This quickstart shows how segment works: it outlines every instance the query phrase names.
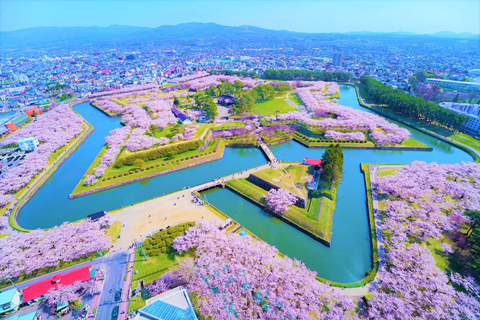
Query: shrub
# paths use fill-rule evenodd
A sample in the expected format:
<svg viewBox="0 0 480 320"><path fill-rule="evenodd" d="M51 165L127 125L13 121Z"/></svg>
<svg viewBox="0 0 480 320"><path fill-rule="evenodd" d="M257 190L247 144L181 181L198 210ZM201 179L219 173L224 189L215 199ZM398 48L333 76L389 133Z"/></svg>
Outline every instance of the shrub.
<svg viewBox="0 0 480 320"><path fill-rule="evenodd" d="M138 169L136 169L135 172L137 173L141 170Z"/></svg>
<svg viewBox="0 0 480 320"><path fill-rule="evenodd" d="M138 158L136 159L135 159L134 163L133 163L135 167L141 168L141 166L142 168L145 162L143 159L139 158Z"/></svg>
<svg viewBox="0 0 480 320"><path fill-rule="evenodd" d="M111 180L111 177L108 177L107 180Z"/></svg>

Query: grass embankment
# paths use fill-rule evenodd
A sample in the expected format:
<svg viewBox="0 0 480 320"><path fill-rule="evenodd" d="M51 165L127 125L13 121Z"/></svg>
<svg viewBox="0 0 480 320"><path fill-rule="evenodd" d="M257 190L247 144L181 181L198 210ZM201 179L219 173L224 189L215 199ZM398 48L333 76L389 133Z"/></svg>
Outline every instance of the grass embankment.
<svg viewBox="0 0 480 320"><path fill-rule="evenodd" d="M233 121L231 122L226 122L221 124L214 127L213 130L223 130L235 128L241 128L245 127L245 124L241 121Z"/></svg>
<svg viewBox="0 0 480 320"><path fill-rule="evenodd" d="M255 114L263 116L268 116L286 113L298 110L293 107L285 101L286 97L286 94L284 94L271 100L254 104L251 111Z"/></svg>
<svg viewBox="0 0 480 320"><path fill-rule="evenodd" d="M113 243L114 243L118 240L118 236L119 236L121 231L122 225L120 221L116 221L107 229L106 236L106 237L110 237L112 242Z"/></svg>
<svg viewBox="0 0 480 320"><path fill-rule="evenodd" d="M294 205L290 206L288 210L281 214L283 218L303 229L324 240L329 242L331 238L331 231L334 207L334 201L322 203L324 197L309 199L305 209L300 208ZM263 197L267 194L266 190L244 179L235 179L227 182L226 185L261 207L265 206ZM292 191L289 187L287 190Z"/></svg>
<svg viewBox="0 0 480 320"><path fill-rule="evenodd" d="M270 168L256 173L254 175L277 186L290 192L291 193L303 198L306 198L308 194L308 190L305 185L306 178L311 178L311 174L309 166L303 165L291 165L283 169L274 169Z"/></svg>
<svg viewBox="0 0 480 320"><path fill-rule="evenodd" d="M303 105L303 103L298 96L298 94L293 92L288 95L289 100L298 105Z"/></svg>
<svg viewBox="0 0 480 320"><path fill-rule="evenodd" d="M448 136L448 138L465 145L474 150L478 152L480 152L480 140L474 138L466 134L460 133Z"/></svg>
<svg viewBox="0 0 480 320"><path fill-rule="evenodd" d="M222 156L224 149L224 141L220 140L216 151L214 151L216 146L217 140L211 140L206 150L193 150L185 152L169 157L160 158L155 160L146 161L143 167L139 168L134 166L125 165L119 168L113 166L108 168L104 175L96 184L88 186L82 184L86 175L93 173L94 165L93 163L82 178L73 191L72 195L103 188L107 188L115 184L122 183L135 179L140 179L147 176L155 174L159 175L164 172L177 169L184 166L193 166L197 164L212 161L217 158ZM98 156L94 161L100 161Z"/></svg>

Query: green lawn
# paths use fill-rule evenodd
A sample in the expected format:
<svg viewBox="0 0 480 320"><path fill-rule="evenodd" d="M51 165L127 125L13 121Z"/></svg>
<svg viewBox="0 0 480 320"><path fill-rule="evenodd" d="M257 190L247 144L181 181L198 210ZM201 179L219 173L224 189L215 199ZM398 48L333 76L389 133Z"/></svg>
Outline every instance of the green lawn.
<svg viewBox="0 0 480 320"><path fill-rule="evenodd" d="M181 260L189 256L188 252L181 255L175 252L169 252L161 254L157 256L147 256L147 260L146 262L140 248L138 247L135 257L134 270L131 287L132 290L138 287L138 281L142 279L145 285L157 279L170 270L178 265ZM129 312L133 311L145 306L146 300L135 297L129 301Z"/></svg>
<svg viewBox="0 0 480 320"><path fill-rule="evenodd" d="M460 133L459 134L455 134L448 137L449 138L453 140L468 146L469 147L479 152L480 152L480 140L474 138L466 134Z"/></svg>
<svg viewBox="0 0 480 320"><path fill-rule="evenodd" d="M222 130L234 128L241 128L245 127L245 124L241 121L234 121L232 122L225 122L214 127L213 126L213 130Z"/></svg>
<svg viewBox="0 0 480 320"><path fill-rule="evenodd" d="M331 234L331 228L332 222L327 219L332 220L333 211L326 213L328 209L333 210L334 206L323 208L321 208L322 204L320 203L320 199L312 199L312 204L310 207L310 211L307 211L308 207L308 203L306 210L293 205L281 215L286 219L316 235L330 242ZM263 198L267 193L267 191L245 179L234 179L227 182L228 186L252 200L260 204L263 204ZM322 217L321 215L322 209L325 213Z"/></svg>
<svg viewBox="0 0 480 320"><path fill-rule="evenodd" d="M425 144L410 137L406 140L402 141L402 143L395 145L399 147L420 148L430 148L429 146Z"/></svg>
<svg viewBox="0 0 480 320"><path fill-rule="evenodd" d="M112 242L113 243L115 243L117 241L118 237L120 234L122 225L120 221L115 221L107 230L106 236L111 238Z"/></svg>
<svg viewBox="0 0 480 320"><path fill-rule="evenodd" d="M392 175L399 171L398 169L380 169L382 170L378 170L378 173L380 177L386 176L388 175Z"/></svg>
<svg viewBox="0 0 480 320"><path fill-rule="evenodd" d="M216 158L222 155L224 146L223 139L220 143L216 152L213 152L217 140L212 140L206 150L194 150L181 153L169 158L161 158L154 160L145 162L145 165L140 169L134 166L125 165L120 168L113 166L109 167L101 179L97 183L92 186L85 186L83 183L85 176L93 172L94 164L93 162L90 167L72 192L72 194L76 194L92 190L109 186L113 184L119 183L157 173L187 165L194 165L199 162ZM199 154L199 157L185 160L187 157L191 157ZM99 162L101 158L98 155L94 162ZM137 168L140 172L135 172ZM119 174L123 174L120 178ZM117 176L116 179L112 177ZM134 172L131 174L128 172Z"/></svg>
<svg viewBox="0 0 480 320"><path fill-rule="evenodd" d="M296 111L297 109L291 106L285 100L287 95L285 94L279 97L276 97L272 100L259 103L255 104L252 109L253 113L263 116L268 116L280 114L285 113L292 111Z"/></svg>
<svg viewBox="0 0 480 320"><path fill-rule="evenodd" d="M0 238L8 237L10 235L5 233L4 234L0 234Z"/></svg>
<svg viewBox="0 0 480 320"><path fill-rule="evenodd" d="M304 177L312 178L312 173L309 166L303 165L292 165L284 169L268 169L255 173L254 175L296 195L303 198L306 198L308 191L305 185L306 181Z"/></svg>

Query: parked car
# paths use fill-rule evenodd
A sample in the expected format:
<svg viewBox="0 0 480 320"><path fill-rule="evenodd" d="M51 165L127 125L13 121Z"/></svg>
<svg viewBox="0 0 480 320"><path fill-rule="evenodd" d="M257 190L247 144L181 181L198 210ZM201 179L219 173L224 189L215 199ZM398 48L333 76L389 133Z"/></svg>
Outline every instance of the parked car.
<svg viewBox="0 0 480 320"><path fill-rule="evenodd" d="M116 320L118 319L119 307L120 306L115 306L112 311L112 320Z"/></svg>

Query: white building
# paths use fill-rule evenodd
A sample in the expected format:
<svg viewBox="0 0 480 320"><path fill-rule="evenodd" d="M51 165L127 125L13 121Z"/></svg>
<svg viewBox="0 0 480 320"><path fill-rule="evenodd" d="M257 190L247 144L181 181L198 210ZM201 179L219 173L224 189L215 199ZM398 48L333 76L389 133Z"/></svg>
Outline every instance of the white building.
<svg viewBox="0 0 480 320"><path fill-rule="evenodd" d="M468 130L478 134L480 133L480 104L455 103L451 102L443 102L439 104L440 106L462 115L469 117L464 127Z"/></svg>
<svg viewBox="0 0 480 320"><path fill-rule="evenodd" d="M38 139L34 135L34 137L20 139L17 143L19 148L23 151L33 151L35 148L39 143Z"/></svg>
<svg viewBox="0 0 480 320"><path fill-rule="evenodd" d="M151 320L155 319L160 320L178 319L187 320L198 320L189 297L187 290L181 287L178 287L151 298L146 301L146 306L140 309L134 319L135 320Z"/></svg>
<svg viewBox="0 0 480 320"><path fill-rule="evenodd" d="M426 81L427 83L434 84L446 89L449 89L462 91L473 92L475 91L480 92L480 83L470 82L456 81L431 78L427 78Z"/></svg>

